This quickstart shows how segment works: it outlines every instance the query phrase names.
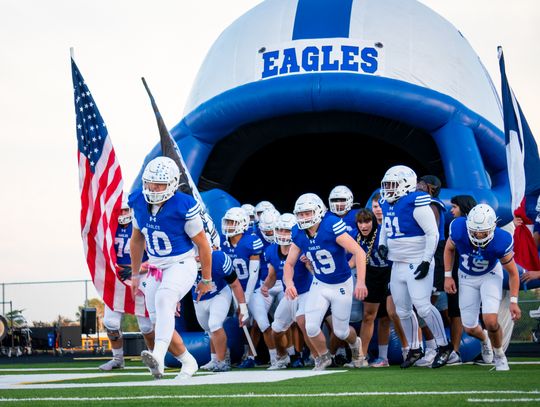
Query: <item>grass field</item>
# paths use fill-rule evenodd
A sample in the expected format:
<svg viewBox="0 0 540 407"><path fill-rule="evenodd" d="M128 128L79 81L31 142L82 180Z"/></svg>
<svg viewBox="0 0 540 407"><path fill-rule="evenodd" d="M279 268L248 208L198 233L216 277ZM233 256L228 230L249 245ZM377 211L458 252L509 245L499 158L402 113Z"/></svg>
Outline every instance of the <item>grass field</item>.
<svg viewBox="0 0 540 407"><path fill-rule="evenodd" d="M489 366L479 366L468 364L437 369L415 368L401 370L396 366L379 369L374 368L350 370L330 369L322 375L288 379L284 375L293 374L311 375L309 368L276 372L268 372L263 368L245 370L235 369L230 372L216 374L202 373L186 382L177 383L174 379L178 370L168 369L164 380L154 381L138 361L127 362L125 370L108 373L98 371L97 366L102 362L81 362L27 365L0 365L0 405L63 406L80 405L103 406L163 406L171 405L240 406L275 405L279 403L288 406L305 405L338 406L367 405L395 406L504 405L540 404L540 360L513 358L508 372L496 372ZM211 384L189 385L199 381ZM243 379L256 383L236 382ZM40 382L44 388L33 388Z"/></svg>

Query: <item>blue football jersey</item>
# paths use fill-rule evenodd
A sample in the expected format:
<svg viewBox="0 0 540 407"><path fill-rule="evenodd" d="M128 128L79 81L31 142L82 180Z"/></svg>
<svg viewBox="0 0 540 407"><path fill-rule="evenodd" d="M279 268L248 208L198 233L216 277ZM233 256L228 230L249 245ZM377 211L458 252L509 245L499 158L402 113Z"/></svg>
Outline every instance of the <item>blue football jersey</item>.
<svg viewBox="0 0 540 407"><path fill-rule="evenodd" d="M258 227L255 235L259 238L263 245L259 272L259 280L258 280L255 288L259 288L261 284L266 278L268 274L267 260L265 259L264 254L265 251L267 247L269 247L271 243L267 242L262 235L262 233Z"/></svg>
<svg viewBox="0 0 540 407"><path fill-rule="evenodd" d="M246 290L247 283L249 278L249 265L250 257L256 255L261 255L263 248L263 243L258 237L252 234L244 233L234 248L227 239L223 245L222 249L232 260L233 267L244 290Z"/></svg>
<svg viewBox="0 0 540 407"><path fill-rule="evenodd" d="M339 284L351 277L351 271L346 258L346 250L336 242L337 237L344 233L347 233L345 223L338 217L330 212L327 212L322 219L316 234L314 237L308 237L307 231L299 229L297 225L294 226L292 232L292 240L306 255L313 265L316 279L329 284Z"/></svg>
<svg viewBox="0 0 540 407"><path fill-rule="evenodd" d="M358 209L351 209L342 219L346 225L347 232L352 236L354 235L354 231L357 229L356 224L356 215L358 211Z"/></svg>
<svg viewBox="0 0 540 407"><path fill-rule="evenodd" d="M233 269L232 261L230 257L222 251L217 250L212 252L212 280L214 285L212 290L204 294L199 300L201 301L209 300L218 294L228 284L224 278L228 276L232 273ZM192 297L195 301L198 295L195 290L202 277L202 276L199 272L194 285L192 288Z"/></svg>
<svg viewBox="0 0 540 407"><path fill-rule="evenodd" d="M388 239L397 239L405 237L423 236L425 233L415 220L413 216L414 209L417 207L431 204L431 196L421 191L415 191L404 196L392 204L387 201L379 202L383 212L383 218Z"/></svg>
<svg viewBox="0 0 540 407"><path fill-rule="evenodd" d="M299 295L309 291L312 281L313 276L302 261L298 260L294 267L294 271L293 282ZM280 246L276 244L271 244L266 251L266 258L268 259L268 263L272 265L276 273L277 278L283 282L283 291L286 288L283 279L283 271L286 258L281 252L279 248Z"/></svg>
<svg viewBox="0 0 540 407"><path fill-rule="evenodd" d="M163 203L160 209L154 217L150 211L150 207L145 200L141 190L138 190L129 195L129 205L133 210L137 225L145 237L146 241L146 249L150 258L163 258L177 256L185 253L193 249L193 243L189 236L185 233L184 228L186 222L200 215L200 204L191 196L181 192L177 192L169 199Z"/></svg>
<svg viewBox="0 0 540 407"><path fill-rule="evenodd" d="M378 225L377 230L377 234L370 253L369 252L370 241L364 241L358 228L356 230L355 240L360 244L361 248L365 251L366 255L369 253L368 265L379 268L392 266L392 262L388 260L383 260L378 253L378 249L380 241L381 235L381 227L382 226Z"/></svg>
<svg viewBox="0 0 540 407"><path fill-rule="evenodd" d="M494 237L485 248L479 248L473 245L470 241L467 230L465 217L460 217L453 220L450 226L450 237L454 243L459 254L459 270L465 274L478 276L489 273L494 268L501 258L512 252L513 248L513 239L511 234L499 228L495 228Z"/></svg>
<svg viewBox="0 0 540 407"><path fill-rule="evenodd" d="M131 262L130 249L130 241L133 227L131 222L124 226L118 225L116 232L115 239L115 248L117 259L117 264L123 266L130 266ZM145 250L143 253L142 263L148 260L148 257Z"/></svg>

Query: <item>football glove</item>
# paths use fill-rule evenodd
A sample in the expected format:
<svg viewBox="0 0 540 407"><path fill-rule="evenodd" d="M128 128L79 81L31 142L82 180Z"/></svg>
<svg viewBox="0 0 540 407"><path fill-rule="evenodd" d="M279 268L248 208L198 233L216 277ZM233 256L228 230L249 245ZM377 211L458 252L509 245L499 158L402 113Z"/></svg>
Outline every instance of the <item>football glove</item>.
<svg viewBox="0 0 540 407"><path fill-rule="evenodd" d="M132 273L132 269L129 267L120 267L120 268L117 273L118 276L121 281L125 281L126 280L131 279Z"/></svg>
<svg viewBox="0 0 540 407"><path fill-rule="evenodd" d="M415 278L416 280L420 280L426 277L429 271L430 263L426 261L422 261L414 273L416 277Z"/></svg>

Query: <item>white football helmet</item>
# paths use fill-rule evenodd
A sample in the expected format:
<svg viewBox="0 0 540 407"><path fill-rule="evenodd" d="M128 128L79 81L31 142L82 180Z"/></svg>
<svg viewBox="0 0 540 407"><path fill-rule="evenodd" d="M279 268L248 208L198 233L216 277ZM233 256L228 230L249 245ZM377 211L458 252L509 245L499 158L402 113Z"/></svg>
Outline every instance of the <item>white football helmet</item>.
<svg viewBox="0 0 540 407"><path fill-rule="evenodd" d="M493 239L497 221L497 218L494 210L488 204L479 204L472 208L467 216L466 225L470 241L476 246L482 248L486 246ZM485 236L477 237L478 232Z"/></svg>
<svg viewBox="0 0 540 407"><path fill-rule="evenodd" d="M274 205L268 201L260 201L255 207L255 219L258 223L259 219L259 218L262 213L263 212L268 209L275 209Z"/></svg>
<svg viewBox="0 0 540 407"><path fill-rule="evenodd" d="M274 236L275 242L279 245L290 245L292 241L292 229L297 223L296 218L293 214L289 213L283 213L279 218L275 224L274 231Z"/></svg>
<svg viewBox="0 0 540 407"><path fill-rule="evenodd" d="M380 190L382 199L392 203L411 192L415 192L417 185L417 175L410 167L399 165L390 168L385 174L382 180Z"/></svg>
<svg viewBox="0 0 540 407"><path fill-rule="evenodd" d="M133 209L129 207L127 197L125 194L121 205L121 212L119 216L118 217L118 223L121 225L126 225L132 222L133 214ZM124 213L127 209L128 213Z"/></svg>
<svg viewBox="0 0 540 407"><path fill-rule="evenodd" d="M153 204L158 204L166 201L174 195L178 188L180 176L180 171L176 163L171 158L160 156L150 161L146 166L142 176L143 186L143 192L146 202ZM163 184L167 186L164 191L156 192L149 190L149 183Z"/></svg>
<svg viewBox="0 0 540 407"><path fill-rule="evenodd" d="M349 212L352 208L353 202L353 194L351 190L347 187L342 185L338 185L331 190L329 197L329 205L330 211L339 216L342 216Z"/></svg>
<svg viewBox="0 0 540 407"><path fill-rule="evenodd" d="M231 207L225 214L222 219L222 227L221 225L222 234L229 237L244 233L248 229L249 225L249 216L243 208L239 207Z"/></svg>
<svg viewBox="0 0 540 407"><path fill-rule="evenodd" d="M296 217L298 225L300 229L307 229L319 223L326 212L326 208L322 200L315 194L311 193L307 193L300 196L295 203L294 214Z"/></svg>
<svg viewBox="0 0 540 407"><path fill-rule="evenodd" d="M254 224L255 220L255 208L253 205L249 204L244 204L240 207L243 209L247 212L250 218L250 226L252 226Z"/></svg>
<svg viewBox="0 0 540 407"><path fill-rule="evenodd" d="M272 243L275 241L274 236L274 228L275 224L280 217L280 213L275 209L268 209L263 211L259 218L259 222L258 226L260 230L263 237L267 242Z"/></svg>

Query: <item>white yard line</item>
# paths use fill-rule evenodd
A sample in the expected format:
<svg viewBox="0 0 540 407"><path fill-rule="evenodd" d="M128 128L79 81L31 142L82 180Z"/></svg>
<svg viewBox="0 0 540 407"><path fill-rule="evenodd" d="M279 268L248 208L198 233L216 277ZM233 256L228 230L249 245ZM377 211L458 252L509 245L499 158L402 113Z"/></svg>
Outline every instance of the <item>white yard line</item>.
<svg viewBox="0 0 540 407"><path fill-rule="evenodd" d="M473 403L516 403L535 402L539 402L540 398L515 398L511 399L469 399L466 401Z"/></svg>
<svg viewBox="0 0 540 407"><path fill-rule="evenodd" d="M0 402L5 402L10 401L14 402L47 401L122 401L137 400L160 399L221 399L240 399L263 398L294 398L317 397L345 397L400 396L437 395L456 395L479 394L488 394L492 395L499 394L540 394L540 391L526 391L504 390L497 391L489 390L478 390L476 391L436 391L398 392L357 392L335 393L309 393L286 394L255 394L251 393L233 394L199 395L154 395L126 397L53 397L11 398L0 398ZM485 399L488 400L507 401L514 400L525 400L527 401L535 399L522 398L518 399Z"/></svg>

